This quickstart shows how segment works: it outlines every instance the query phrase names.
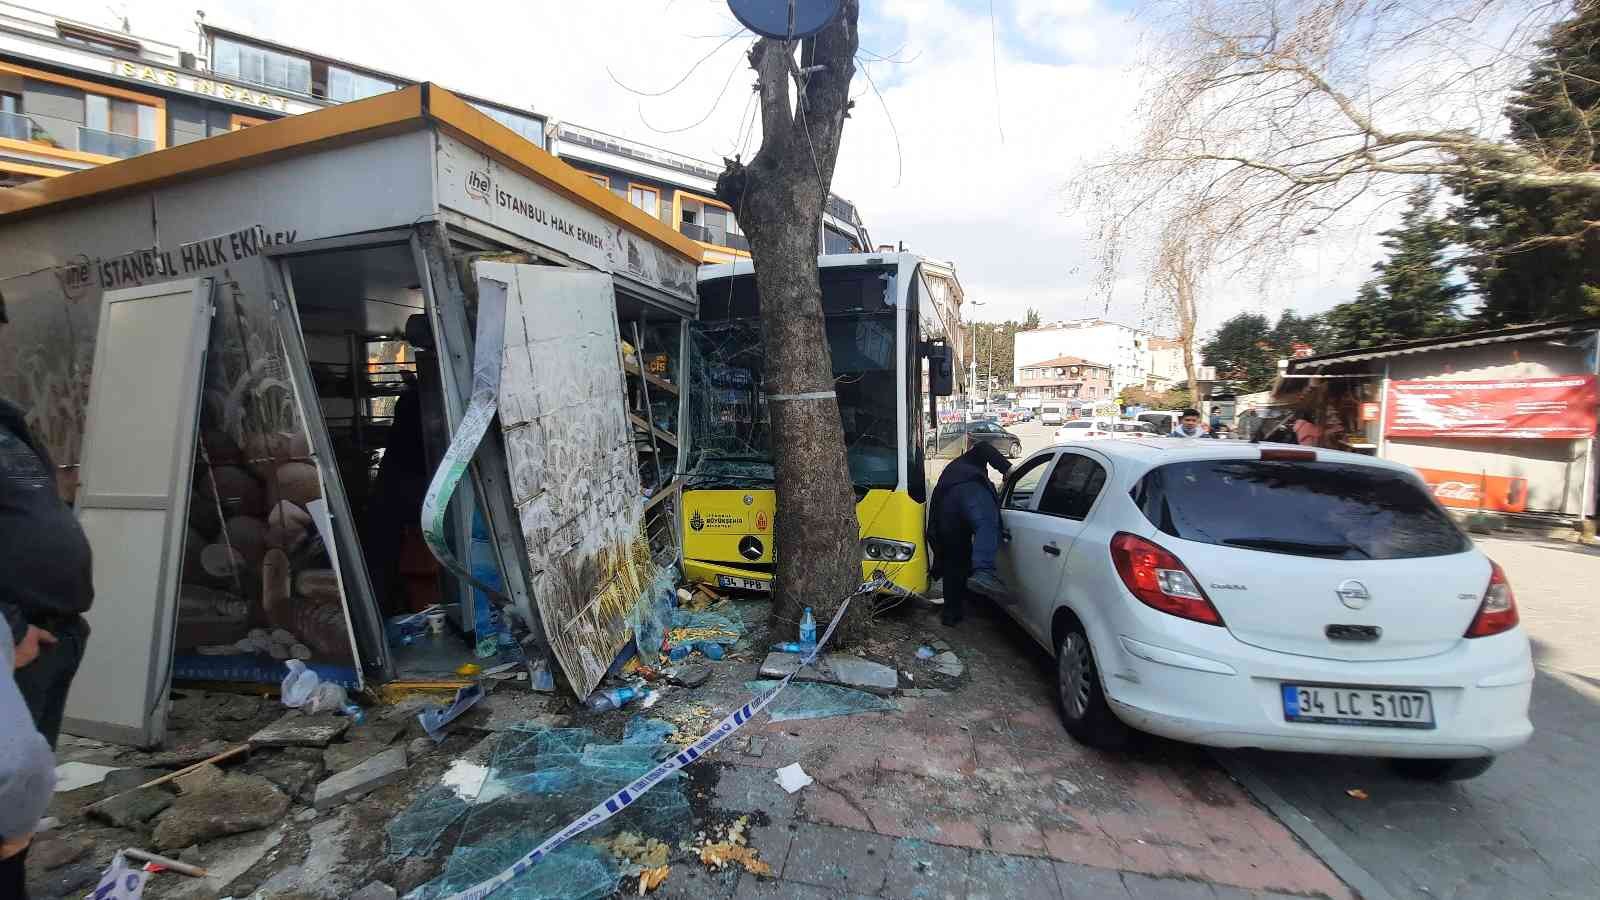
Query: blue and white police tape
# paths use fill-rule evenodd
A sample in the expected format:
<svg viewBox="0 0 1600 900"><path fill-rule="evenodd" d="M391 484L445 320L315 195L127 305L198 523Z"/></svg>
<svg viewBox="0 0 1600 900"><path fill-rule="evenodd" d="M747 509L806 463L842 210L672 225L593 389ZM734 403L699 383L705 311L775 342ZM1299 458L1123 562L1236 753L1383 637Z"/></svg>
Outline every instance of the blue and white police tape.
<svg viewBox="0 0 1600 900"><path fill-rule="evenodd" d="M450 896L447 900L481 900L528 871L534 865L572 838L618 814L667 777L702 757L761 711L786 688L796 675L810 665L831 637L853 598L874 592L883 586L885 579L881 577L862 584L854 593L846 597L816 645L793 671L778 682L776 689L751 699L722 720L708 733L624 788L618 791L556 833L502 872L470 888Z"/></svg>

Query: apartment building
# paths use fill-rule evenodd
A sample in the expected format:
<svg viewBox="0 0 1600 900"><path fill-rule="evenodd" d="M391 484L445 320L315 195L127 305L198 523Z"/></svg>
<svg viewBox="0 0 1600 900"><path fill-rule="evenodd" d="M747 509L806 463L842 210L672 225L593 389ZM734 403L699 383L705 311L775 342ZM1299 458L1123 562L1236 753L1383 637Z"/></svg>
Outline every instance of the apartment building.
<svg viewBox="0 0 1600 900"><path fill-rule="evenodd" d="M1115 398L1116 392L1113 388L1112 367L1073 356L1062 356L1019 367L1016 385L1018 396L1025 406L1036 407L1046 400L1078 400L1084 407Z"/></svg>
<svg viewBox="0 0 1600 900"><path fill-rule="evenodd" d="M418 83L415 79L207 23L199 13L194 47L61 17L40 9L0 2L0 187L108 163L266 121L389 92ZM750 248L733 210L715 198L716 164L568 122L556 121L535 110L455 92L469 103L529 141L586 172L595 181L699 243L712 263L748 257ZM867 252L874 246L857 210L848 200L829 195L819 242L830 253Z"/></svg>
<svg viewBox="0 0 1600 900"><path fill-rule="evenodd" d="M1023 369L1063 357L1074 357L1106 366L1110 371L1113 395L1127 385L1144 385L1149 366L1148 349L1152 335L1148 332L1118 323L1096 318L1052 323L1038 329L1017 333L1014 354L1015 378L1021 383Z"/></svg>

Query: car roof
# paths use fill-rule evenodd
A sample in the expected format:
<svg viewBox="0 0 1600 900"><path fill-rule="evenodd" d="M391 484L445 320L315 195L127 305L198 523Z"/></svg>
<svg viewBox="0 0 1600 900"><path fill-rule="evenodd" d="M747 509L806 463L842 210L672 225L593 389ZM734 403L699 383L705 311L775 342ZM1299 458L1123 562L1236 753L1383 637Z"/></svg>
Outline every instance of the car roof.
<svg viewBox="0 0 1600 900"><path fill-rule="evenodd" d="M1114 462L1125 461L1141 472L1164 464L1199 459L1258 459L1264 449L1298 449L1290 445L1227 440L1181 439L1163 437L1135 437L1110 441L1064 441L1053 444L1049 449L1069 448L1087 450L1109 458ZM1409 472L1410 468L1405 465L1361 454L1318 448L1304 448L1315 449L1317 461L1346 463Z"/></svg>

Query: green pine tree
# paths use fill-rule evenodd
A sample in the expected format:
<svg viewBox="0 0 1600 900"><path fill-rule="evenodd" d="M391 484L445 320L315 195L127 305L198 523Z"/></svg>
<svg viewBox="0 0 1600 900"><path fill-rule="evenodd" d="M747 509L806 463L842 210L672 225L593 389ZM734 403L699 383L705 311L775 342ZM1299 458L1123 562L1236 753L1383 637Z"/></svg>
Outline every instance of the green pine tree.
<svg viewBox="0 0 1600 900"><path fill-rule="evenodd" d="M1600 198L1584 191L1513 188L1461 179L1450 185L1465 201L1457 214L1466 244L1474 251L1464 267L1483 303L1475 317L1489 327L1600 313L1600 232L1589 224L1600 221ZM1517 88L1504 109L1514 141L1562 168L1581 171L1600 163L1600 28L1600 3L1584 0L1572 17L1554 27L1523 82Z"/></svg>

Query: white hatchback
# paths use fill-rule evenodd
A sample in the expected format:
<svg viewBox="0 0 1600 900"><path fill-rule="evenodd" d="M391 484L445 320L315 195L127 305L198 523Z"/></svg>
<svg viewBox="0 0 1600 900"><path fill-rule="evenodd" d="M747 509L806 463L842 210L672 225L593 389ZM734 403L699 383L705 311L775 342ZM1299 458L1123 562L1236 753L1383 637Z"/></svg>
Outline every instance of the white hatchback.
<svg viewBox="0 0 1600 900"><path fill-rule="evenodd" d="M1535 669L1505 574L1455 525L1410 468L1365 456L1289 446L1134 438L1051 447L1014 466L1003 488L1000 568L1013 593L1001 606L1056 657L1058 705L1067 731L1084 743L1114 749L1139 730L1197 744L1394 758L1403 771L1427 778L1466 778L1485 771L1495 755L1524 743L1533 733L1527 712Z"/></svg>
<svg viewBox="0 0 1600 900"><path fill-rule="evenodd" d="M1054 432L1054 442L1061 443L1078 440L1096 440L1116 437L1116 423L1108 421L1092 419L1077 419L1066 422Z"/></svg>

